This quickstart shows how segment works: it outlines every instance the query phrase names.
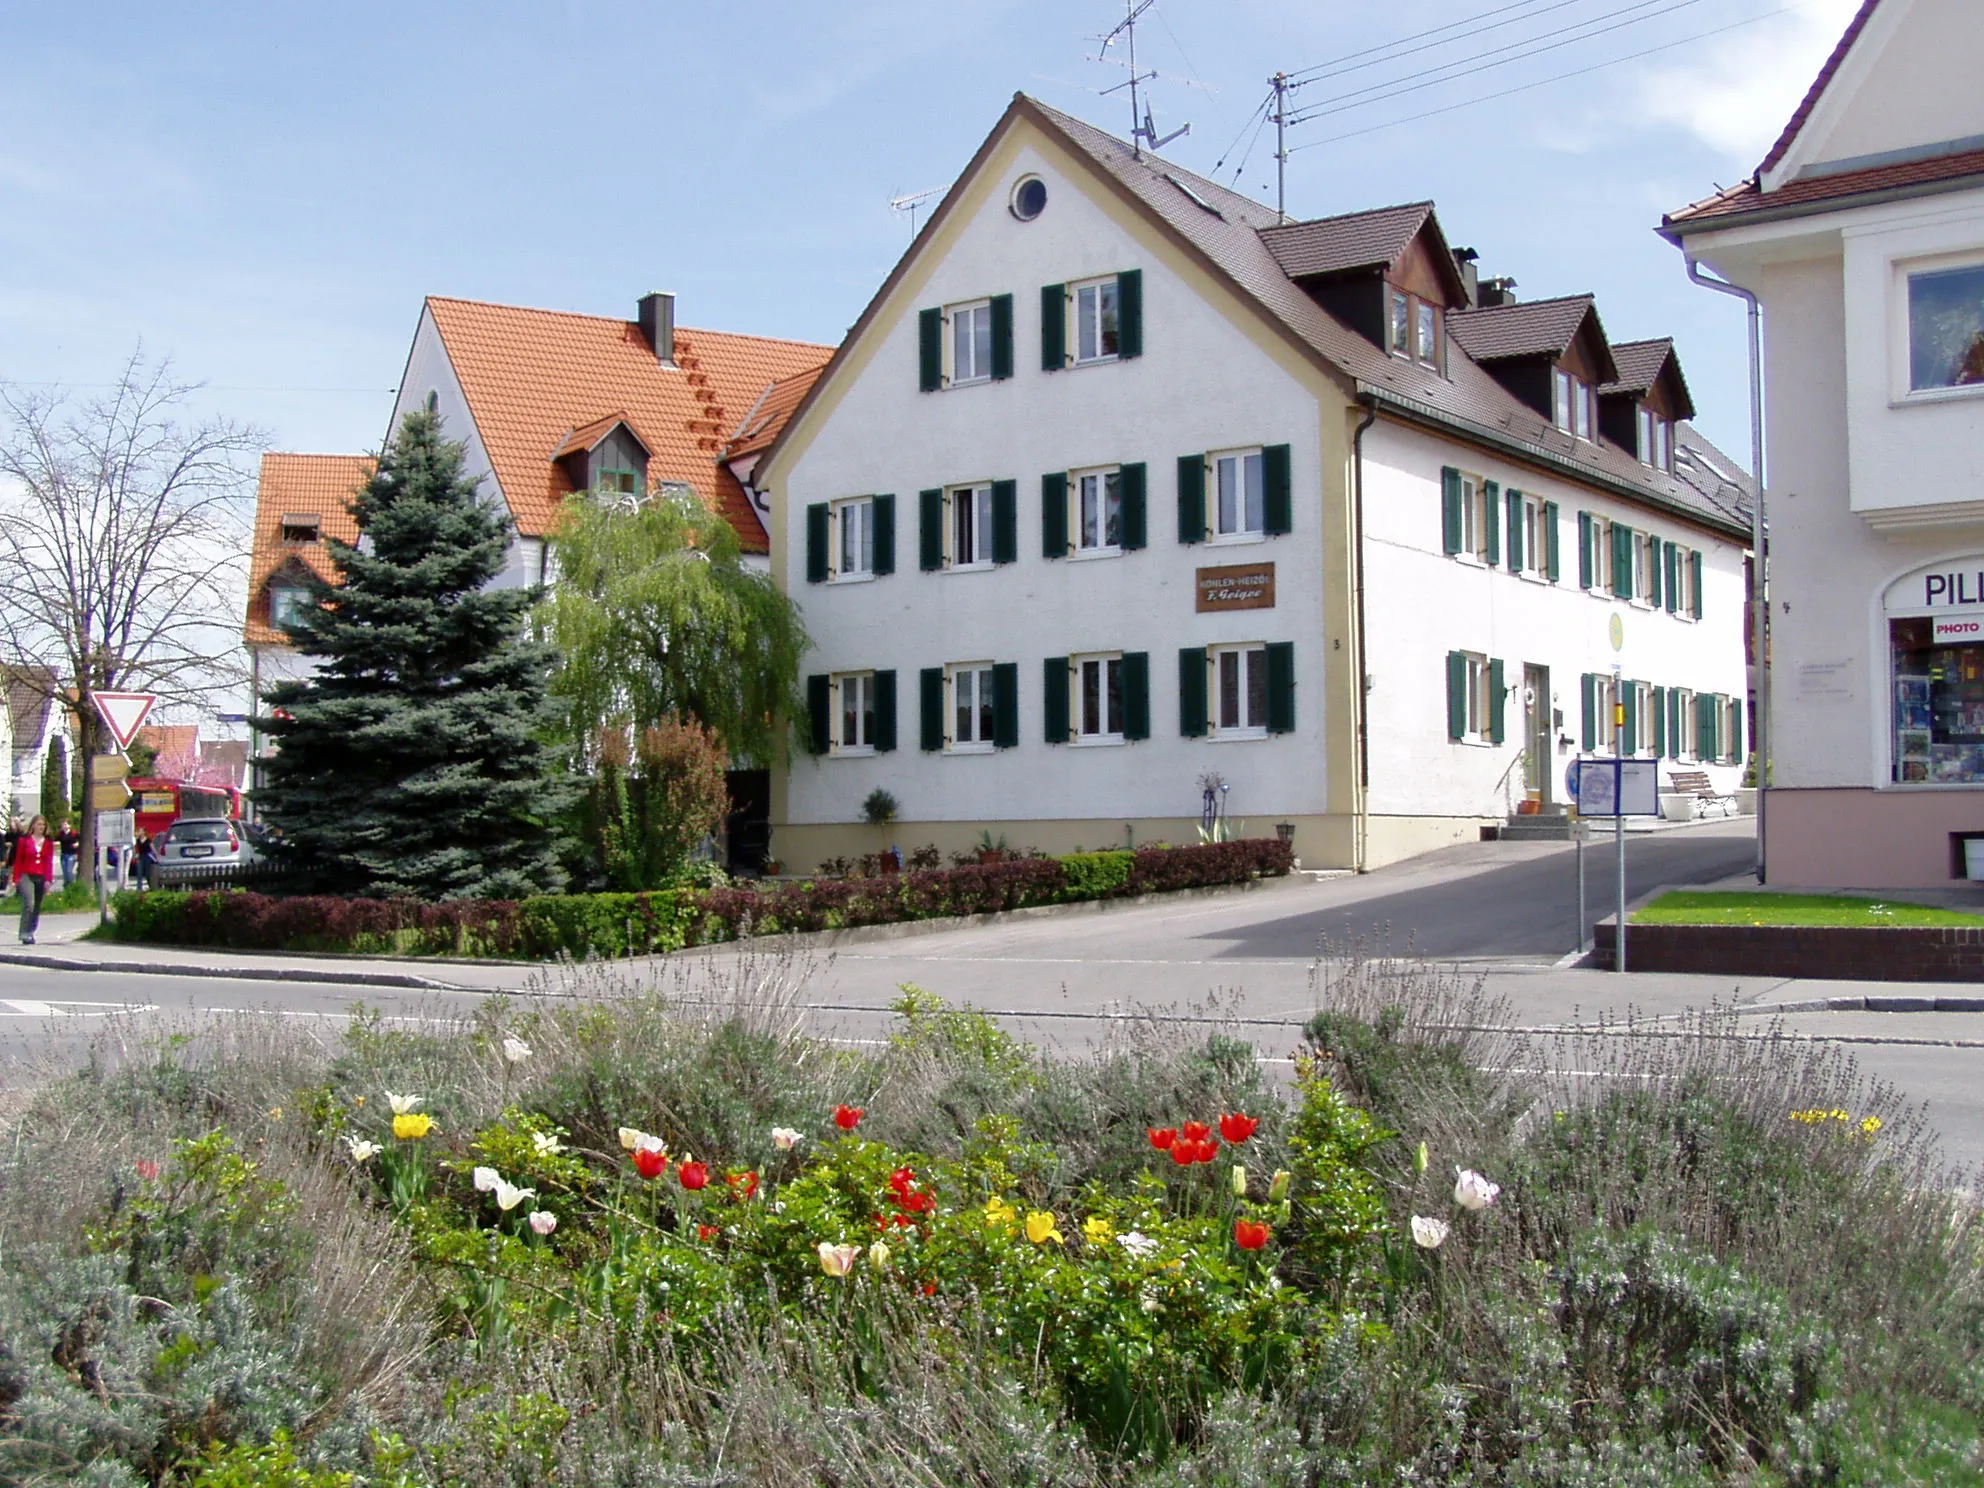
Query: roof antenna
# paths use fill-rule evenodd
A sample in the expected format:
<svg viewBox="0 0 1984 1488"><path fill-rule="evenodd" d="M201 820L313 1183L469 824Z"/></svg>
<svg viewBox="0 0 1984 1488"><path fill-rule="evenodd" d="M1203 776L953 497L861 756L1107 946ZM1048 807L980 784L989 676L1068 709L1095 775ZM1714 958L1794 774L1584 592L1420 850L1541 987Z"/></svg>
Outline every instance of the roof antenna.
<svg viewBox="0 0 1984 1488"><path fill-rule="evenodd" d="M1155 69L1141 74L1137 68L1135 49L1135 30L1138 19L1156 4L1156 0L1125 0L1126 14L1124 20L1095 40L1099 42L1097 61L1112 60L1103 55L1119 36L1124 38L1127 46L1129 75L1126 81L1101 91L1103 96L1127 89L1130 95L1132 123L1130 138L1134 155L1140 157L1143 146L1148 145L1153 151L1190 131L1189 122L1177 130L1160 138L1157 134L1152 111L1140 96L1140 85L1159 76Z"/></svg>
<svg viewBox="0 0 1984 1488"><path fill-rule="evenodd" d="M908 215L912 242L916 236L916 215L921 206L931 198L940 194L943 188L933 188L924 191L904 194L892 197L889 204L892 211L899 215Z"/></svg>

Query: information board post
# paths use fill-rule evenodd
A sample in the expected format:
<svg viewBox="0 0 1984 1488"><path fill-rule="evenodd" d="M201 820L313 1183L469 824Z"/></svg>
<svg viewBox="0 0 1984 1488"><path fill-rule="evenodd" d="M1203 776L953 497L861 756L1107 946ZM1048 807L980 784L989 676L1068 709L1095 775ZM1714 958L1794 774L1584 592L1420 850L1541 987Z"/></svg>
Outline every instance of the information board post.
<svg viewBox="0 0 1984 1488"><path fill-rule="evenodd" d="M1616 753L1610 757L1573 759L1566 770L1566 786L1581 818L1612 817L1615 821L1615 849L1619 878L1617 905L1620 926L1624 924L1625 895L1623 817L1630 815L1656 816L1658 805L1658 761L1625 758ZM1586 889L1580 843L1578 892L1581 949L1585 944ZM1615 969L1624 970L1623 951L1615 955Z"/></svg>
<svg viewBox="0 0 1984 1488"><path fill-rule="evenodd" d="M96 848L95 872L98 892L100 923L107 923L107 892L105 884L106 853L109 847L119 847L119 871L127 870L130 853L135 843L135 813L130 809L97 811L95 836Z"/></svg>
<svg viewBox="0 0 1984 1488"><path fill-rule="evenodd" d="M1615 934L1615 972L1626 971L1626 899L1624 819L1623 807L1615 820L1617 910ZM1622 668L1616 664L1612 668L1614 681L1613 698L1615 759L1623 762L1625 755L1624 725L1625 721Z"/></svg>

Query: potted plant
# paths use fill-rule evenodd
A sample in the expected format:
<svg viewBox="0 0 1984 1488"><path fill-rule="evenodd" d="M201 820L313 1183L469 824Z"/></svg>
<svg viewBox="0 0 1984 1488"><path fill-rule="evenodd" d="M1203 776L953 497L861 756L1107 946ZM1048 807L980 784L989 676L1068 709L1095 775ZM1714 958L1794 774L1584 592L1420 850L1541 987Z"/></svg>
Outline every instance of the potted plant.
<svg viewBox="0 0 1984 1488"><path fill-rule="evenodd" d="M862 807L863 818L869 825L884 826L894 821L900 808L897 798L885 788L877 787L866 798Z"/></svg>
<svg viewBox="0 0 1984 1488"><path fill-rule="evenodd" d="M1008 846L1003 834L995 841L988 829L982 829L976 849L977 862L982 865L1002 862L1008 855Z"/></svg>
<svg viewBox="0 0 1984 1488"><path fill-rule="evenodd" d="M1739 787L1735 793L1738 814L1742 816L1753 816L1757 815L1758 775L1756 755L1752 753L1747 760Z"/></svg>

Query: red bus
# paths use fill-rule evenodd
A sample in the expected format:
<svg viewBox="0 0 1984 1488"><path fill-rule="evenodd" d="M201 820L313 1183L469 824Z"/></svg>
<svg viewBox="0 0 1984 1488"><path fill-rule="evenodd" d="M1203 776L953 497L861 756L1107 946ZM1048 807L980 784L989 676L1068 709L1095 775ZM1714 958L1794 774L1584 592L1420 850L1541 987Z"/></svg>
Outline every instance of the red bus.
<svg viewBox="0 0 1984 1488"><path fill-rule="evenodd" d="M205 819L222 818L239 820L242 814L242 792L228 786L191 784L175 780L149 777L133 777L124 782L132 794L131 806L135 812L135 826L155 838L179 818Z"/></svg>

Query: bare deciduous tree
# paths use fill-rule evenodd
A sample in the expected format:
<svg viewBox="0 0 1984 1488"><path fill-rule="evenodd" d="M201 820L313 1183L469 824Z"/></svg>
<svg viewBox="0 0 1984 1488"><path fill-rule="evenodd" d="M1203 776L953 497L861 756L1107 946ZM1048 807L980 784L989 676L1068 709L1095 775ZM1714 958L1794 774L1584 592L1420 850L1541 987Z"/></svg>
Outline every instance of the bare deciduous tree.
<svg viewBox="0 0 1984 1488"><path fill-rule="evenodd" d="M257 432L222 418L186 421L181 416L193 386L174 381L168 361L149 362L140 348L131 355L110 392L87 400L0 383L0 648L22 682L42 688L75 719L83 757L99 752L99 726L93 698L97 691L151 691L163 702L210 706L212 694L245 678L240 639L241 568L247 551L249 459L264 443ZM94 849L94 815L84 812L86 854Z"/></svg>

